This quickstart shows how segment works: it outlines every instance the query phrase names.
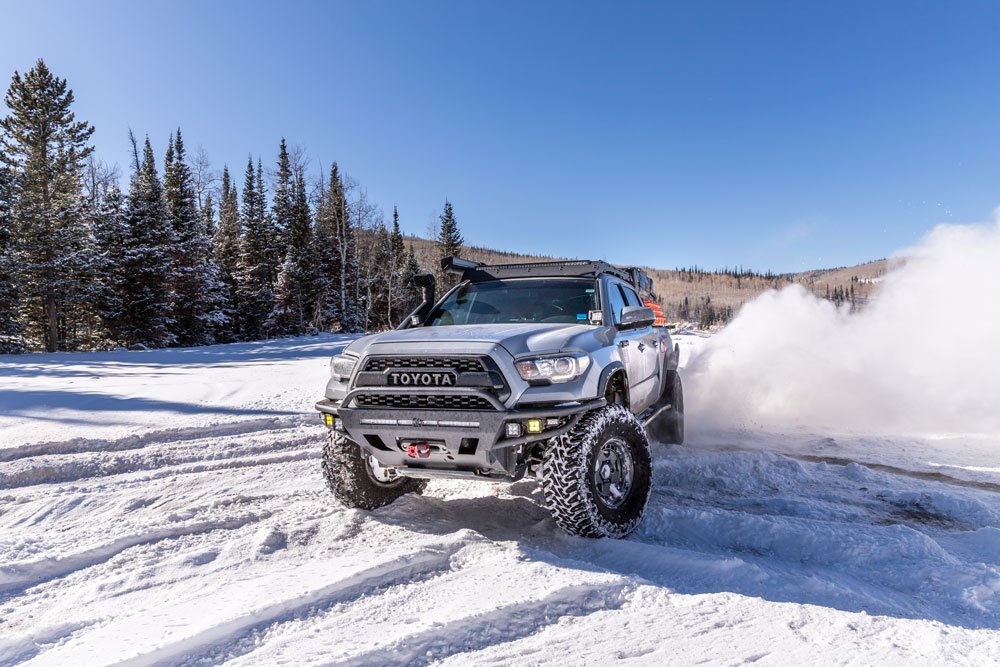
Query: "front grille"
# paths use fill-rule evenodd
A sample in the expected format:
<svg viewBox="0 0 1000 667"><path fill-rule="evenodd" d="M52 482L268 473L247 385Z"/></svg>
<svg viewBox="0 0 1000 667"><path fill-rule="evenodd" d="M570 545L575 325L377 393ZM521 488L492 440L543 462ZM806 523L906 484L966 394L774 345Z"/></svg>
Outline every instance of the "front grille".
<svg viewBox="0 0 1000 667"><path fill-rule="evenodd" d="M358 394L355 399L358 406L367 407L399 408L408 409L465 410L494 410L493 404L488 400L480 396L470 395L440 395L418 394Z"/></svg>
<svg viewBox="0 0 1000 667"><path fill-rule="evenodd" d="M485 372L486 368L482 361L476 358L454 357L372 357L367 360L363 370L370 372L382 372L390 368L401 368L428 369L432 368L453 369L458 373L475 372Z"/></svg>

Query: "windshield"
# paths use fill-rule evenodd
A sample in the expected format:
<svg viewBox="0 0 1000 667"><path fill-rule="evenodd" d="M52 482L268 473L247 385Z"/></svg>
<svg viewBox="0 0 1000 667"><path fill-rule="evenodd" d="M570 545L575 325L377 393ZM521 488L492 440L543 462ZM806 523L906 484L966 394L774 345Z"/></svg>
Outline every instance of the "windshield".
<svg viewBox="0 0 1000 667"><path fill-rule="evenodd" d="M539 323L564 323L589 324L589 311L600 309L595 280L547 278L543 279L521 279L499 280L465 284L446 298L432 313L428 321L431 326L440 326L474 324Z"/></svg>

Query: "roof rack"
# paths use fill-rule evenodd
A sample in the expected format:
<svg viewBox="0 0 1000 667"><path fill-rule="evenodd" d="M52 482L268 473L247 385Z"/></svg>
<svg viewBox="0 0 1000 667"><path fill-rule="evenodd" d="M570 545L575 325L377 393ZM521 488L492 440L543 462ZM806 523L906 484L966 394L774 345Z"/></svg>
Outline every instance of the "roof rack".
<svg viewBox="0 0 1000 667"><path fill-rule="evenodd" d="M635 286L641 293L652 295L652 281L642 269L637 267L618 267L603 261L577 260L517 263L490 265L454 257L446 257L441 260L442 270L461 274L461 279L476 282L499 279L534 277L589 277L596 278L602 275L611 275Z"/></svg>

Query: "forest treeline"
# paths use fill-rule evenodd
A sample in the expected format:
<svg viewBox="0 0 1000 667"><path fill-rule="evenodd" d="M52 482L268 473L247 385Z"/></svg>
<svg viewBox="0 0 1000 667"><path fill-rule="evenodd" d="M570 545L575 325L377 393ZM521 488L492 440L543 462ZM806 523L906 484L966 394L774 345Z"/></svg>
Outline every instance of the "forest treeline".
<svg viewBox="0 0 1000 667"><path fill-rule="evenodd" d="M40 60L25 74L14 73L5 100L10 113L0 121L0 352L46 351L203 345L323 331L359 332L395 326L420 299L407 280L420 270L412 245L406 244L395 208L389 225L358 184L345 177L336 162L319 179L308 178L304 159L281 139L272 167L250 157L241 178L225 167L216 179L205 154L190 156L180 129L172 132L162 156L157 156L148 137L140 142L129 132L131 158L127 188L122 189L119 169L98 160L89 141L95 128L73 114L73 91ZM452 205L446 201L439 222L437 245L442 255L461 253L462 241Z"/></svg>

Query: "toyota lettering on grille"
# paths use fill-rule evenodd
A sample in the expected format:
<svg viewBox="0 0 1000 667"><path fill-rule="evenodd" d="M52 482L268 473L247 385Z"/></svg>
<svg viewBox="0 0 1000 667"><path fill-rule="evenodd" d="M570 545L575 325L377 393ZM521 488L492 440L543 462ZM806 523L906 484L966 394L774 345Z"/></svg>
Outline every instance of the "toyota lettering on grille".
<svg viewBox="0 0 1000 667"><path fill-rule="evenodd" d="M455 386L457 377L453 371L428 370L407 371L397 370L392 370L387 373L388 382L389 386L417 386L440 387L450 387Z"/></svg>

